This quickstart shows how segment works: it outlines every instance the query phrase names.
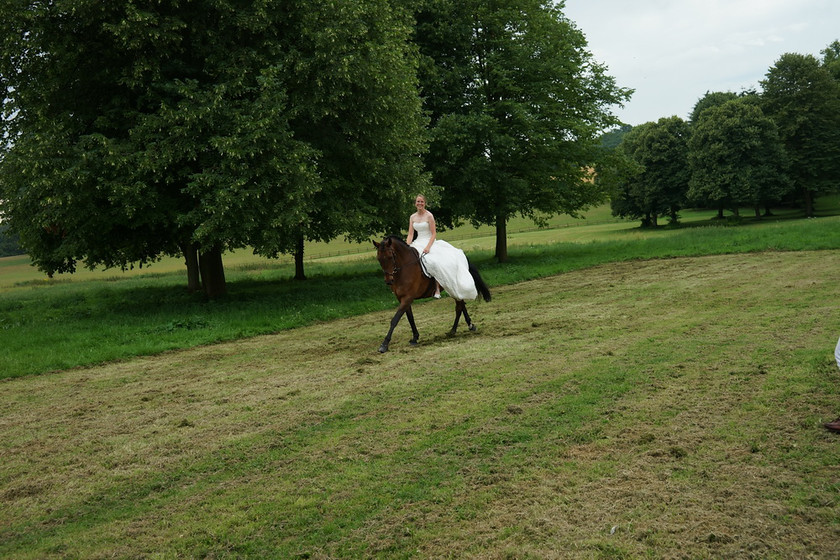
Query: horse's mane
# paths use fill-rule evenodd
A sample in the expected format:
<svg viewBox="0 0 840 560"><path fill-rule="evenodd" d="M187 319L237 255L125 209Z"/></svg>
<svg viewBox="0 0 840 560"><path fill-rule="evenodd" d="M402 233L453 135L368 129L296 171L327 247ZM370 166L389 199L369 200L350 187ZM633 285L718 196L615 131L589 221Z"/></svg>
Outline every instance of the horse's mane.
<svg viewBox="0 0 840 560"><path fill-rule="evenodd" d="M392 242L396 242L406 247L410 247L401 236L393 235L389 235L384 238L383 241L391 240Z"/></svg>
<svg viewBox="0 0 840 560"><path fill-rule="evenodd" d="M383 238L382 245L387 244L390 240L391 246L399 252L409 255L414 254L416 258L420 256L419 252L406 242L402 236L396 235L390 235Z"/></svg>

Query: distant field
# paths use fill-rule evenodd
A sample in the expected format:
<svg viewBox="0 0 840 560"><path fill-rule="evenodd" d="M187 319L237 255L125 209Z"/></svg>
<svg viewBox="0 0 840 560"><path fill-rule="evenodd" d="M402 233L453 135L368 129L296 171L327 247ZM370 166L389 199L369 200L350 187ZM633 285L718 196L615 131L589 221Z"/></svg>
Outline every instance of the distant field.
<svg viewBox="0 0 840 560"><path fill-rule="evenodd" d="M563 243L584 243L614 239L618 234L624 238L647 238L657 235L667 235L669 230L664 228L657 231L640 230L637 222L624 220L611 216L609 206L601 206L584 213L582 219L563 215L550 218L547 228L537 228L532 221L517 217L508 222L509 246L536 245ZM57 275L53 282L82 281L89 279L115 279L150 275L178 273L186 276L183 258L165 258L146 267L123 272L117 269L90 271L81 266L74 275ZM306 243L305 252L306 261L338 262L349 259L362 258L374 259L370 243L350 243L340 239L327 243ZM45 275L30 266L28 257L24 256L0 258L0 293L22 283L39 282L50 283ZM468 224L440 233L441 237L468 251L492 251L495 246L495 228L490 226L475 228ZM276 259L268 259L257 256L246 249L224 255L226 270L251 269L267 266L290 265L293 261L289 254ZM682 212L681 220L684 225L707 222L716 214L711 211L689 211ZM820 198L819 215L828 216L840 213L840 196ZM796 210L780 210L775 219L788 219L802 214ZM288 273L293 275L293 269L289 266ZM746 221L752 220L747 214Z"/></svg>
<svg viewBox="0 0 840 560"><path fill-rule="evenodd" d="M611 229L621 229L634 228L635 224L611 217L609 207L601 207L590 211L585 219L576 219L565 215L552 218L547 229L539 229L530 221L520 218L511 219L509 230L512 245L527 243L549 243L566 240L573 240L578 236L572 228L596 224ZM90 279L109 279L176 272L185 274L185 267L182 258L165 258L142 269L138 268L124 272L117 269L91 271L81 267L74 275L56 275L56 281L76 281ZM334 261L360 257L375 258L371 243L353 243L339 239L328 243L307 243L305 247L305 257L307 261L317 260ZM47 277L29 265L29 258L25 256L0 258L0 291L20 283L39 280L48 281ZM478 247L489 249L495 245L494 228L487 226L474 228L468 224L442 233L441 237L461 246ZM273 265L293 263L292 256L284 255L277 259L268 259L257 256L246 249L224 255L225 266L229 269L258 267L266 264Z"/></svg>

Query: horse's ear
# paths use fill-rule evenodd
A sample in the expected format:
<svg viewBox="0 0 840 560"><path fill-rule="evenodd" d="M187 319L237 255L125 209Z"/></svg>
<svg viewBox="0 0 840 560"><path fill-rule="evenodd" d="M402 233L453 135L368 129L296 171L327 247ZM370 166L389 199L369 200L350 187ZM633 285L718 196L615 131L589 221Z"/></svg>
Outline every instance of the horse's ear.
<svg viewBox="0 0 840 560"><path fill-rule="evenodd" d="M380 244L375 241L373 241L373 244L376 249L379 249L380 245Z"/></svg>

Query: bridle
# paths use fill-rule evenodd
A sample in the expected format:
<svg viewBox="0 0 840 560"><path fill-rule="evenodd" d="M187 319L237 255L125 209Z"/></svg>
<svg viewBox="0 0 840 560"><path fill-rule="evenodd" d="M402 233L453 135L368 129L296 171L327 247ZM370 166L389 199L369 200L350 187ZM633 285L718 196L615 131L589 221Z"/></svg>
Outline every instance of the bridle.
<svg viewBox="0 0 840 560"><path fill-rule="evenodd" d="M393 268L390 274L386 273L386 285L391 285L399 272L400 272L405 265L401 267L398 263L397 258L396 252L393 246L389 246L387 250L390 257L393 263ZM423 255L420 255L418 258L405 264L420 263L422 269L422 259ZM389 275L391 279L389 282L388 277Z"/></svg>
<svg viewBox="0 0 840 560"><path fill-rule="evenodd" d="M393 279L397 274L402 268L398 264L396 256L396 252L393 247L389 247L388 250L393 263L393 269L390 275Z"/></svg>

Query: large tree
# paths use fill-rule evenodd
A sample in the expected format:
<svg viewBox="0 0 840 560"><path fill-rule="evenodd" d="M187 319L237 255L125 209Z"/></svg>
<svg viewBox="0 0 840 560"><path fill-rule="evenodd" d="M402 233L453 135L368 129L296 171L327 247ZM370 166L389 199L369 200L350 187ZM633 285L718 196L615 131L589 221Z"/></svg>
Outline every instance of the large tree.
<svg viewBox="0 0 840 560"><path fill-rule="evenodd" d="M611 204L613 215L641 220L643 227L658 225L658 216L666 215L672 223L678 222L678 213L685 203L689 177L687 161L689 125L679 117L673 116L638 126L625 135L617 150L617 157L624 158L625 164L617 166L620 172L616 173L615 167L606 171L606 182L611 188Z"/></svg>
<svg viewBox="0 0 840 560"><path fill-rule="evenodd" d="M423 145L423 124L416 84L415 59L409 42L411 14L387 0L205 0L186 2L71 0L9 0L0 9L3 38L0 72L8 94L3 105L3 132L8 142L0 154L0 189L3 211L37 265L49 273L72 271L81 259L86 266L129 266L180 253L186 256L191 286L197 285L198 271L209 296L225 293L222 252L249 245L265 255L296 251L302 239L327 239L345 233L359 239L390 225L387 219L423 181L419 159Z"/></svg>
<svg viewBox="0 0 840 560"><path fill-rule="evenodd" d="M840 81L834 79L828 66L822 64L813 56L788 53L782 56L768 72L761 84L763 89L762 98L764 112L775 121L779 129L779 134L790 160L790 175L801 196L806 215L810 217L814 215L813 201L816 196L837 190L840 183L840 92Z"/></svg>
<svg viewBox="0 0 840 560"><path fill-rule="evenodd" d="M317 149L319 186L308 212L291 231L298 278L303 278L302 261L303 240L328 241L341 232L353 241L367 241L374 232L393 231L402 225L407 200L428 186L428 177L420 172L427 138L418 89L416 48L410 42L413 25L413 13L401 3L383 0L360 2L346 1L338 3L323 2L317 10L312 3L301 3L301 27L310 31L295 41L286 79L290 93L289 104L295 110L291 125L296 138ZM275 231L253 242L257 251L269 255L287 251L289 244L274 241Z"/></svg>
<svg viewBox="0 0 840 560"><path fill-rule="evenodd" d="M563 3L533 0L423 0L418 15L415 39L421 51L421 84L426 110L430 113L432 142L426 162L434 183L444 188L437 214L446 223L466 218L475 225L488 224L496 227L496 259L507 260L506 222L517 214L537 220L556 213L574 214L604 197L591 178L591 170L602 155L598 135L620 123L609 109L628 100L630 92L617 86L604 67L593 60L582 32L562 14Z"/></svg>
<svg viewBox="0 0 840 560"><path fill-rule="evenodd" d="M786 173L786 155L775 123L764 115L758 104L752 98L738 98L710 108L703 112L695 124L688 144L691 175L689 198L719 207L728 208L737 216L741 206L749 206L755 209L756 216L760 216L760 208L780 201L791 188Z"/></svg>

